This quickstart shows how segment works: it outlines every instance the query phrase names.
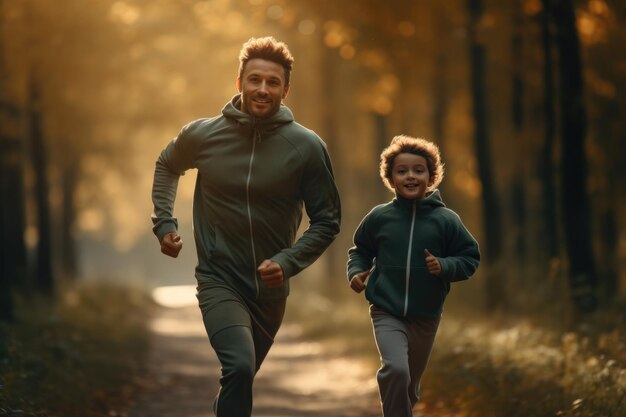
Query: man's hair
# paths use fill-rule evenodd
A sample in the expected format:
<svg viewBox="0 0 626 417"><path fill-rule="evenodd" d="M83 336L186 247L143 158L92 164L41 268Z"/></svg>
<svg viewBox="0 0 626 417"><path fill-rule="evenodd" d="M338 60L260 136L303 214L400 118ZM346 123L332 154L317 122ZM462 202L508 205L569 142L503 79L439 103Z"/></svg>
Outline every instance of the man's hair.
<svg viewBox="0 0 626 417"><path fill-rule="evenodd" d="M402 153L409 153L421 156L425 158L427 162L427 166L432 184L428 189L433 191L441 182L444 175L444 165L441 160L440 153L438 146L432 142L422 138L417 138L404 135L398 135L393 138L389 146L384 149L380 156L380 175L385 186L392 191L394 190L391 183L393 164L396 157Z"/></svg>
<svg viewBox="0 0 626 417"><path fill-rule="evenodd" d="M284 68L285 81L285 85L288 86L290 81L290 75L294 60L286 44L278 41L274 37L268 36L269 37L251 38L246 42L243 45L239 55L239 61L240 61L238 77L241 79L246 65L249 60L257 58L263 59L274 62L280 65Z"/></svg>

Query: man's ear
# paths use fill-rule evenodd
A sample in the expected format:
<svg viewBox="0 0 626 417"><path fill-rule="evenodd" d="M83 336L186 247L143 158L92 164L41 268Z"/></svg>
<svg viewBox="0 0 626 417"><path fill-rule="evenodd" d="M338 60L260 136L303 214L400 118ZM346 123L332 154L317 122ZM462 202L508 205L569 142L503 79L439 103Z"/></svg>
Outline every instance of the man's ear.
<svg viewBox="0 0 626 417"><path fill-rule="evenodd" d="M238 92L241 92L241 79L238 77L236 80L236 87Z"/></svg>
<svg viewBox="0 0 626 417"><path fill-rule="evenodd" d="M285 90L283 94L282 99L285 99L287 96L289 92L290 86L291 85L287 85L285 88Z"/></svg>

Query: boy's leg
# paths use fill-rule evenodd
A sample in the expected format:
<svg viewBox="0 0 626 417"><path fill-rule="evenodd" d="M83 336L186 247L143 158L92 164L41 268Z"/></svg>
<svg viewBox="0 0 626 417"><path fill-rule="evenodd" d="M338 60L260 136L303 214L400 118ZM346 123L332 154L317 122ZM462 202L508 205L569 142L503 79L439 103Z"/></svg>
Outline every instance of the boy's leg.
<svg viewBox="0 0 626 417"><path fill-rule="evenodd" d="M407 328L409 339L408 345L409 347L409 358L410 378L409 395L411 400L411 404L414 405L420 400L420 380L426 368L432 349L437 331L440 321L440 317L435 318L424 318L416 319L408 323Z"/></svg>
<svg viewBox="0 0 626 417"><path fill-rule="evenodd" d="M376 307L371 305L370 312L376 342L381 359L381 366L377 374L383 417L412 417L412 404L409 395L410 373L408 361L408 337L404 322Z"/></svg>

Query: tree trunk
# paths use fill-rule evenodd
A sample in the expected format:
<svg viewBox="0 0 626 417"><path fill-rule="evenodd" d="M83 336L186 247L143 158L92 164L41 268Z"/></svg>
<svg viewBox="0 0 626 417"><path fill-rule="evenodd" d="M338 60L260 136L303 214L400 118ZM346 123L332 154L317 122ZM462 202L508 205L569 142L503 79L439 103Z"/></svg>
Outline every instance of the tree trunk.
<svg viewBox="0 0 626 417"><path fill-rule="evenodd" d="M445 11L440 5L437 9L437 40L440 46L436 51L435 66L433 88L434 108L433 115L433 125L434 139L438 145L443 159L445 160L445 118L447 106L447 79L446 75L447 59L447 41L446 34L448 30ZM446 191L450 189L450 183L444 180L439 187L443 195L447 196L446 201L453 201L453 194Z"/></svg>
<svg viewBox="0 0 626 417"><path fill-rule="evenodd" d="M474 136L479 178L482 185L482 218L485 235L484 253L487 266L485 274L486 284L486 306L488 310L493 311L504 305L504 294L503 277L497 271L498 262L500 258L502 245L501 234L501 215L495 186L493 179L491 155L489 145L487 118L487 104L485 78L485 70L486 52L479 33L479 23L482 17L483 9L481 0L468 0L468 7L470 15L470 52L471 86L475 127Z"/></svg>
<svg viewBox="0 0 626 417"><path fill-rule="evenodd" d="M574 6L572 0L554 0L553 17L557 34L557 41L560 64L559 72L560 76L561 118L560 123L563 137L561 177L562 185L562 205L566 246L569 262L570 283L574 304L579 312L591 312L597 307L597 300L594 291L597 282L596 278L592 247L592 238L590 230L590 208L587 191L587 162L585 156L586 116L584 106L582 70L579 41L576 26Z"/></svg>
<svg viewBox="0 0 626 417"><path fill-rule="evenodd" d="M74 226L76 218L76 210L74 200L78 179L78 166L75 164L63 166L61 182L63 193L60 233L60 249L61 255L60 257L62 274L65 279L74 280L77 276L78 271L77 262L76 246L74 232Z"/></svg>
<svg viewBox="0 0 626 417"><path fill-rule="evenodd" d="M23 154L20 140L16 137L8 134L5 130L0 137L0 227L2 231L2 240L0 244L0 320L11 320L13 316L13 290L26 279L26 251L24 239L24 215L25 211L23 194L22 163ZM10 116L9 106L4 102L0 102L0 121L5 129Z"/></svg>
<svg viewBox="0 0 626 417"><path fill-rule="evenodd" d="M16 107L10 104L7 96L5 83L6 75L3 29L4 17L4 2L0 0L0 125L2 129L0 133L0 229L2 233L2 240L0 244L0 320L13 320L14 314L13 291L18 284L24 282L26 277L26 249L24 240L25 206L23 186L23 150L19 125L20 114Z"/></svg>
<svg viewBox="0 0 626 417"><path fill-rule="evenodd" d="M614 127L619 120L620 114L619 104L614 101L602 100L602 113L606 119L599 126L597 137L601 139L601 143L606 162L603 166L605 171L600 192L596 201L598 216L600 220L598 229L600 237L598 272L601 279L600 283L602 300L608 304L615 300L619 290L619 223L618 219L619 207L619 188L618 181L619 175L616 171L615 166L620 163L621 151L620 139Z"/></svg>
<svg viewBox="0 0 626 417"><path fill-rule="evenodd" d="M31 157L35 180L35 200L38 235L37 250L37 266L35 276L35 289L45 294L52 294L54 287L52 265L52 251L51 228L49 193L49 187L47 179L47 157L43 134L41 115L39 107L39 92L38 87L35 83L31 82L29 110L29 131L31 142Z"/></svg>
<svg viewBox="0 0 626 417"><path fill-rule="evenodd" d="M375 143L377 144L377 149L378 155L390 144L391 140L388 131L388 123L387 116L376 112L372 112L374 124ZM378 187L380 196L379 199L382 202L388 200L389 194L386 188L382 187Z"/></svg>
<svg viewBox="0 0 626 417"><path fill-rule="evenodd" d="M558 245L557 218L557 197L554 168L555 118L555 106L554 91L553 68L551 24L551 0L543 0L543 11L541 17L542 42L544 62L543 72L544 92L544 139L538 171L541 179L542 188L543 218L545 233L542 240L549 260L555 259L558 255L559 249Z"/></svg>
<svg viewBox="0 0 626 417"><path fill-rule="evenodd" d="M521 0L515 0L513 7L513 19L511 45L512 91L511 115L514 132L514 148L517 156L525 153L523 132L524 116L523 43L523 30L524 26ZM514 241L513 245L515 257L518 262L517 273L519 279L523 279L525 275L525 269L527 256L525 240L526 223L525 190L524 186L525 180L525 164L521 158L515 158L515 164L511 187L511 194L510 198L514 223L512 228Z"/></svg>

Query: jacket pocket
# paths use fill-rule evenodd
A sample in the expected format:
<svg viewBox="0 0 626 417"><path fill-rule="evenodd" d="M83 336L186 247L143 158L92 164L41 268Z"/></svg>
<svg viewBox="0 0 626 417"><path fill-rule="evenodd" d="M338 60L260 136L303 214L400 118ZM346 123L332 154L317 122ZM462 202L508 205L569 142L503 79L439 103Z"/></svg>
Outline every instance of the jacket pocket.
<svg viewBox="0 0 626 417"><path fill-rule="evenodd" d="M427 267L413 267L410 274L409 285L408 309L407 316L422 316L424 315L431 316L440 314L447 294L446 288L442 279L429 273Z"/></svg>
<svg viewBox="0 0 626 417"><path fill-rule="evenodd" d="M213 235L211 251L211 260L215 262L222 261L231 260L232 258L229 247L226 243L226 241L220 224L216 223L217 224L213 224Z"/></svg>
<svg viewBox="0 0 626 417"><path fill-rule="evenodd" d="M406 268L402 267L377 264L371 278L371 282L366 289L366 296L369 301L376 306L392 314L400 316L404 315L404 308L406 281Z"/></svg>

